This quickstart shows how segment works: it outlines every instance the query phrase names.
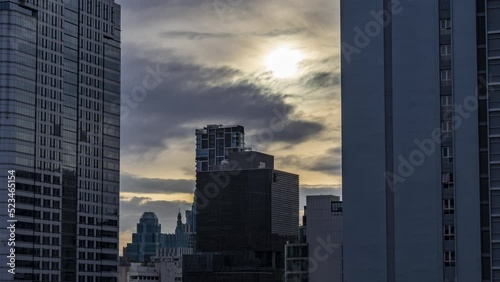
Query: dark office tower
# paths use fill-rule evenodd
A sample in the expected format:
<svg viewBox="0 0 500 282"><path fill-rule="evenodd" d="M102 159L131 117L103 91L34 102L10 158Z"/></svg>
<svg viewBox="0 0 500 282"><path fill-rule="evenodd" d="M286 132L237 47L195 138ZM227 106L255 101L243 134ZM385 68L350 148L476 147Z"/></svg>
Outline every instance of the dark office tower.
<svg viewBox="0 0 500 282"><path fill-rule="evenodd" d="M197 225L196 242L196 255L186 257L183 264L184 270L183 281L283 281L284 267L284 246L287 240L296 240L298 236L299 210L299 179L297 175L269 168L274 166L272 162L265 166L259 161L253 166L240 163L235 164L234 159L245 160L255 159L268 160L271 156L254 152L240 152L245 158L230 158L240 153L229 154L229 166L222 170L197 173L196 194Z"/></svg>
<svg viewBox="0 0 500 282"><path fill-rule="evenodd" d="M196 129L196 171L202 171L217 170L222 161L228 158L228 153L232 151L242 151L245 145L244 138L244 127L237 125L226 126L220 125L209 125L202 129Z"/></svg>
<svg viewBox="0 0 500 282"><path fill-rule="evenodd" d="M155 256L160 245L161 233L161 225L155 213L151 212L145 212L141 217L139 222L137 225L137 232L132 234L132 243L128 243L124 253L126 260L131 263L138 262L150 262L152 257Z"/></svg>
<svg viewBox="0 0 500 282"><path fill-rule="evenodd" d="M474 1L446 0L432 1L346 0L341 3L342 26L342 100L344 235L344 278L346 282L397 281L413 282L472 281L500 281L500 130L500 0L480 0Z"/></svg>
<svg viewBox="0 0 500 282"><path fill-rule="evenodd" d="M120 86L120 6L111 0L91 0L87 1L67 0L0 0L0 230L1 234L0 257L0 281L71 281L104 282L117 280L118 246ZM15 250L16 256L15 275L8 274L7 256L10 250L7 244L7 170L16 170L16 241Z"/></svg>

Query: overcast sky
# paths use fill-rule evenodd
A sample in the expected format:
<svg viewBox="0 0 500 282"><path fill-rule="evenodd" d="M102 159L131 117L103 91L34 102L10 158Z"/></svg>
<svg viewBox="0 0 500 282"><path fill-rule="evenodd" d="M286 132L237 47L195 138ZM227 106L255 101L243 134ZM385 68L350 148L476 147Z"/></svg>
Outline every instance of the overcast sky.
<svg viewBox="0 0 500 282"><path fill-rule="evenodd" d="M193 199L195 171L195 129L211 124L238 124L245 127L248 147L275 156L276 168L301 175L301 207L307 194L341 194L340 132L339 2L335 0L286 0L275 1L253 0L121 0L122 10L122 68L121 203L121 245L131 241L131 236L143 211L153 211L159 216L163 232L174 232L177 211L189 208ZM284 121L284 130L277 130L269 124L277 117Z"/></svg>

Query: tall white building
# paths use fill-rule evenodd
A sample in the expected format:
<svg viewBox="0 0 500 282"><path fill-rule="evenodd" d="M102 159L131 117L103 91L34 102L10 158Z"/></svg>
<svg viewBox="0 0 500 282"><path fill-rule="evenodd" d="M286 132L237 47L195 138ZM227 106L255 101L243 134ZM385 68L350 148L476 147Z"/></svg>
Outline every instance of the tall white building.
<svg viewBox="0 0 500 282"><path fill-rule="evenodd" d="M51 281L110 282L117 281L118 253L120 121L120 6L112 0L0 0L0 241L0 281ZM7 219L15 219L15 274L8 273L11 247L5 244L10 235L7 229ZM15 216L9 215L7 209L8 194L7 179L9 170L15 170Z"/></svg>
<svg viewBox="0 0 500 282"><path fill-rule="evenodd" d="M436 1L342 0L341 5L342 61L342 116L344 235L344 282L407 282L500 281L500 153L500 118L500 0L440 0Z"/></svg>

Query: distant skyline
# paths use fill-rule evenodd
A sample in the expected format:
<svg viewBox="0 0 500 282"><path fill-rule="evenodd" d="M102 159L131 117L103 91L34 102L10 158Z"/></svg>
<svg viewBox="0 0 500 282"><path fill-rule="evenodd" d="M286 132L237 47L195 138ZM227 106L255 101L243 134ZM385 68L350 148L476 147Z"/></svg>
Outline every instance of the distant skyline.
<svg viewBox="0 0 500 282"><path fill-rule="evenodd" d="M164 231L174 230L178 209L189 209L193 199L195 172L195 129L211 124L239 124L245 127L248 145L258 151L274 155L277 168L301 175L301 208L305 203L305 194L340 194L341 183L340 138L339 1L314 0L308 1L292 0L284 2L248 1L155 0L144 2L122 0L122 120L120 248L130 241L137 221L145 210L157 213ZM286 125L283 129L270 125L277 118L285 119Z"/></svg>

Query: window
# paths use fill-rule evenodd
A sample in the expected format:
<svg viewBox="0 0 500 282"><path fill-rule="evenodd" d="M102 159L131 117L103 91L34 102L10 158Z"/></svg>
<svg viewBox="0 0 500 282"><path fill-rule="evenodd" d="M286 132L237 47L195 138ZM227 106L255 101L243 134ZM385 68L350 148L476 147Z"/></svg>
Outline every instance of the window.
<svg viewBox="0 0 500 282"><path fill-rule="evenodd" d="M443 202L443 206L444 214L454 214L454 200L452 199L444 199Z"/></svg>
<svg viewBox="0 0 500 282"><path fill-rule="evenodd" d="M440 20L440 34L443 35L450 35L451 33L451 20L449 19L444 19Z"/></svg>
<svg viewBox="0 0 500 282"><path fill-rule="evenodd" d="M446 96L441 96L441 106L442 110L447 112L451 112L452 110L453 105L452 96L448 95Z"/></svg>
<svg viewBox="0 0 500 282"><path fill-rule="evenodd" d="M441 123L441 132L444 133L451 133L453 128L452 127L452 122L450 121L445 121Z"/></svg>
<svg viewBox="0 0 500 282"><path fill-rule="evenodd" d="M453 163L453 151L452 147L442 147L442 161L445 163Z"/></svg>
<svg viewBox="0 0 500 282"><path fill-rule="evenodd" d="M453 251L445 251L444 256L444 261L445 267L454 267L455 265L455 252Z"/></svg>
<svg viewBox="0 0 500 282"><path fill-rule="evenodd" d="M444 225L444 240L455 240L455 234L454 225Z"/></svg>
<svg viewBox="0 0 500 282"><path fill-rule="evenodd" d="M441 45L440 50L441 60L448 61L452 60L451 59L451 45L447 44L448 45Z"/></svg>
<svg viewBox="0 0 500 282"><path fill-rule="evenodd" d="M452 81L451 83L452 78L451 75L451 70L441 70L441 86L445 87L450 86L451 86Z"/></svg>
<svg viewBox="0 0 500 282"><path fill-rule="evenodd" d="M454 175L451 173L443 173L442 176L442 180L443 188L448 189L452 189L454 185Z"/></svg>
<svg viewBox="0 0 500 282"><path fill-rule="evenodd" d="M339 202L335 201L331 203L331 210L332 214L342 214L342 202Z"/></svg>

